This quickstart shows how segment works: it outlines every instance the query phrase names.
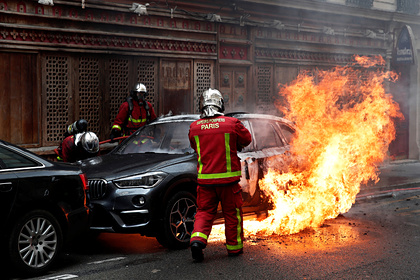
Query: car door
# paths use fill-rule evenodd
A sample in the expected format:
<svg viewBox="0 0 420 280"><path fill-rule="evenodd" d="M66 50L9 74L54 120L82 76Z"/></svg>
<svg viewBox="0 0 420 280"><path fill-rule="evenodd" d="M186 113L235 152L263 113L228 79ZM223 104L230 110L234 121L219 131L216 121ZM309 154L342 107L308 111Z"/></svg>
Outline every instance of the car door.
<svg viewBox="0 0 420 280"><path fill-rule="evenodd" d="M13 154L11 154L9 150L4 148L5 147L0 146L0 224L4 225L10 213L13 209L13 204L17 193L18 185L18 179L16 175L13 170L7 166L6 162L12 158L13 158Z"/></svg>
<svg viewBox="0 0 420 280"><path fill-rule="evenodd" d="M14 204L20 188L23 188L22 178L26 178L26 185L32 187L34 184L35 174L28 174L35 168L41 168L43 164L31 159L19 152L19 150L14 148L9 148L3 145L0 145L0 208L1 222L5 222L7 218L14 209Z"/></svg>

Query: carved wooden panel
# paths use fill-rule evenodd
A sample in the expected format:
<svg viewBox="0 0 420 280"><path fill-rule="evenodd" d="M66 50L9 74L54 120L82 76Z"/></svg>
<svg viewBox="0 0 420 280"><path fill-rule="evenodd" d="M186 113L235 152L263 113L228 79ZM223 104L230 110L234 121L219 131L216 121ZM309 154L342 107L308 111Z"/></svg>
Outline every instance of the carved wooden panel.
<svg viewBox="0 0 420 280"><path fill-rule="evenodd" d="M69 99L70 93L69 84L70 80L69 75L69 58L65 56L51 55L46 55L43 60L43 91L45 94L45 122L43 123L45 133L44 138L45 144L57 143L61 141L67 124L69 119Z"/></svg>
<svg viewBox="0 0 420 280"><path fill-rule="evenodd" d="M273 69L273 65L267 65L261 64L256 66L256 78L257 84L256 91L257 89L256 96L256 111L262 113L272 111L273 103L272 95L273 93L273 74L272 76Z"/></svg>
<svg viewBox="0 0 420 280"><path fill-rule="evenodd" d="M69 47L73 49L83 51L87 49L105 53L112 49L122 51L134 52L159 53L177 53L187 55L193 54L203 57L215 57L217 45L215 34L215 22L204 22L198 19L187 19L183 17L169 17L165 15L154 16L150 15L140 17L126 8L116 7L125 4L111 4L115 9L108 7L109 3L84 8L83 5L77 5L63 2L55 5L42 5L35 1L8 0L10 1L0 1L0 11L5 11L1 16L1 23L15 23L18 17L19 24L0 27L0 41L9 44L18 44L21 48L32 49L46 49L63 51L59 49ZM174 31L182 31L189 34L187 41L176 33L168 37L168 32L172 33ZM91 28L86 28L87 24Z"/></svg>
<svg viewBox="0 0 420 280"><path fill-rule="evenodd" d="M139 59L137 62L137 81L144 84L147 89L148 95L146 98L147 101L151 102L156 113L157 113L158 109L157 98L156 99L157 91L157 85L158 75L157 71L158 67L158 62L155 58L154 60L150 59Z"/></svg>
<svg viewBox="0 0 420 280"><path fill-rule="evenodd" d="M211 61L207 62L208 61L194 62L194 89L193 113L200 113L200 105L199 103L201 94L206 90L210 88L214 88L214 63Z"/></svg>
<svg viewBox="0 0 420 280"><path fill-rule="evenodd" d="M76 54L67 56L49 54L42 57L42 78L43 82L42 93L42 110L44 114L42 119L44 146L51 146L58 145L63 139L63 135L67 126L76 120L82 118L86 119L89 124L89 130L95 132L101 141L107 139L120 106L125 101L134 82L141 82L145 84L149 93L147 100L152 103L157 115L166 114L171 111L175 114L199 112L198 97L204 90L214 86L214 61L198 61L194 63L194 73L195 77L193 85L193 60L163 60L159 69L159 58L98 55L90 56ZM242 84L245 80L243 71L238 71L235 75L235 87L242 92L246 93L246 86Z"/></svg>
<svg viewBox="0 0 420 280"><path fill-rule="evenodd" d="M100 101L101 99L99 95L99 62L98 58L81 57L79 61L79 74L78 78L79 82L79 102L78 100L79 115L78 120L82 118L88 121L88 130L98 134L100 131Z"/></svg>
<svg viewBox="0 0 420 280"><path fill-rule="evenodd" d="M247 86L248 82L247 75L247 67L221 67L220 86L220 90L224 98L225 106L225 111L230 112L247 111Z"/></svg>
<svg viewBox="0 0 420 280"><path fill-rule="evenodd" d="M126 99L129 93L129 59L109 59L109 74L108 78L109 82L108 86L109 86L110 103L109 110L110 110L109 129L111 128L120 106Z"/></svg>

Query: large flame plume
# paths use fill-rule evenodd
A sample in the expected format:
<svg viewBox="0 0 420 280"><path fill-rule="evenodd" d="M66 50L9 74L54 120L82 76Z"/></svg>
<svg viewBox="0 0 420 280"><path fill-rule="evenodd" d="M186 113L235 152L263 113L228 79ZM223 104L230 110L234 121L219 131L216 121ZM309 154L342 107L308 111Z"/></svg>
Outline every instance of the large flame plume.
<svg viewBox="0 0 420 280"><path fill-rule="evenodd" d="M403 118L398 105L386 91L386 83L396 81L397 74L383 70L385 62L381 56L372 58L356 56L354 65L326 70L318 70L316 77L306 74L299 75L296 80L281 90L280 94L287 105L281 108L286 118L295 122L298 130L292 144L291 154L295 160L284 170L275 164L283 160L271 160L263 179L259 181L260 188L269 196L275 207L263 221L249 221L244 224L245 234L275 234L282 235L296 233L307 228L315 228L321 226L326 219L330 219L348 211L354 202L362 184L371 180L377 183L379 174L378 165L386 159L390 142L395 138L394 120L398 118Z"/></svg>

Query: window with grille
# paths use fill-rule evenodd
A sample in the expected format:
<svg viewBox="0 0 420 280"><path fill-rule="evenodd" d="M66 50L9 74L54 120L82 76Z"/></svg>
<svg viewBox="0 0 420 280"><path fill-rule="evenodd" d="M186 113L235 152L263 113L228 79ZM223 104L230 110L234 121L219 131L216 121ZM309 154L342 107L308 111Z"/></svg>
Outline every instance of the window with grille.
<svg viewBox="0 0 420 280"><path fill-rule="evenodd" d="M256 98L257 108L256 108L258 112L267 112L271 111L273 106L272 93L272 65L257 65L257 91Z"/></svg>
<svg viewBox="0 0 420 280"><path fill-rule="evenodd" d="M69 58L64 56L46 56L43 62L43 71L44 91L46 96L45 101L45 107L46 123L44 123L45 127L46 135L44 135L45 142L58 142L62 140L63 134L69 118L69 97L70 93L69 86Z"/></svg>
<svg viewBox="0 0 420 280"><path fill-rule="evenodd" d="M100 101L99 76L99 61L97 58L83 57L79 59L79 78L78 76L79 83L79 98L78 102L79 114L79 119L84 119L88 121L88 130L93 132L97 134L100 132Z"/></svg>
<svg viewBox="0 0 420 280"><path fill-rule="evenodd" d="M157 99L156 95L157 91L157 82L156 84L157 76L157 60L143 59L139 59L137 63L137 81L145 85L148 93L146 100L154 106L155 112L158 104L156 103Z"/></svg>
<svg viewBox="0 0 420 280"><path fill-rule="evenodd" d="M128 95L129 91L129 59L109 59L109 75L108 79L109 83L108 85L109 89L110 101L109 129L111 128L114 121L118 113L120 105L125 101Z"/></svg>
<svg viewBox="0 0 420 280"><path fill-rule="evenodd" d="M211 62L196 62L194 66L195 75L194 84L194 90L195 88L194 97L194 102L193 109L194 113L200 113L200 106L199 102L201 94L206 90L210 88L214 87L213 82L213 78L212 74L213 70L213 63Z"/></svg>

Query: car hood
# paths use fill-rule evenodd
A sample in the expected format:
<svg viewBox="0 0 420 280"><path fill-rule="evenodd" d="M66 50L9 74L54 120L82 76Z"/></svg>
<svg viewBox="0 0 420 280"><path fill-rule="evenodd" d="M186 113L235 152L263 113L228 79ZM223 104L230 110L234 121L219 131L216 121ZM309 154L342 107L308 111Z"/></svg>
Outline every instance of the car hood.
<svg viewBox="0 0 420 280"><path fill-rule="evenodd" d="M167 166L174 165L183 162L196 160L196 156L192 154L187 155L179 154L145 153L146 154L126 154L122 155L118 154L109 154L85 160L80 163L82 171L85 173L88 179L93 178L101 178L111 180L120 177L133 175L151 171L161 170Z"/></svg>

